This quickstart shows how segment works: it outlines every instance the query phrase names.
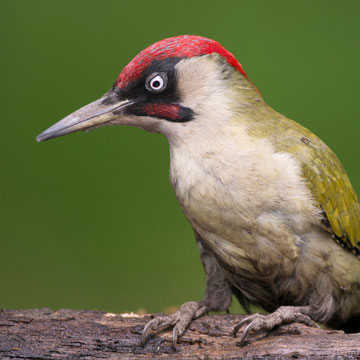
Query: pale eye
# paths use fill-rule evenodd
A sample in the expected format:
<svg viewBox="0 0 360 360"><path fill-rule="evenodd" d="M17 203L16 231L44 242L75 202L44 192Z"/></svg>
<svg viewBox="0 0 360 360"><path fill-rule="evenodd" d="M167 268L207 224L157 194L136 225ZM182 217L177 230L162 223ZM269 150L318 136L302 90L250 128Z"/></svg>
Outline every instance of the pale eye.
<svg viewBox="0 0 360 360"><path fill-rule="evenodd" d="M146 81L145 85L147 90L154 92L159 92L163 91L166 87L167 83L167 77L165 73L155 73L151 75L150 75Z"/></svg>

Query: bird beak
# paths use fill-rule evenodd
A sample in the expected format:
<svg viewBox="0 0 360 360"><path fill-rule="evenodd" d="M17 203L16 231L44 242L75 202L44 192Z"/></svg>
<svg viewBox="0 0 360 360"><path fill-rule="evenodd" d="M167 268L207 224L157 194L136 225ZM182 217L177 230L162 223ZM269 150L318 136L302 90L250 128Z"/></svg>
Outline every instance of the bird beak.
<svg viewBox="0 0 360 360"><path fill-rule="evenodd" d="M104 124L119 117L122 109L133 103L133 102L129 100L113 101L106 101L110 98L107 93L103 97L81 108L58 122L37 136L36 139L39 142L82 130L84 130ZM113 114L115 110L117 114Z"/></svg>

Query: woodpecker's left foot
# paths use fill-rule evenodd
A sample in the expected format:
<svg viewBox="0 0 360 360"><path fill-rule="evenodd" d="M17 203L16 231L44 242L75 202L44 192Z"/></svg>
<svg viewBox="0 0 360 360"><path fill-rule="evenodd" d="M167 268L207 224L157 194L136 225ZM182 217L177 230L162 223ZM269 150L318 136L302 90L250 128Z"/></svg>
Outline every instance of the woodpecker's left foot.
<svg viewBox="0 0 360 360"><path fill-rule="evenodd" d="M235 326L233 331L233 335L236 336L237 332L245 325L247 325L242 335L240 344L243 346L247 337L251 331L256 332L261 330L265 330L269 331L276 327L281 325L286 324L297 322L303 323L311 327L320 327L306 314L310 308L306 307L301 307L281 306L274 312L268 315L254 314L247 317L241 321Z"/></svg>
<svg viewBox="0 0 360 360"><path fill-rule="evenodd" d="M208 311L208 307L196 302L185 302L176 313L165 316L160 316L155 318L148 322L143 331L142 336L142 341L143 347L152 333L156 333L169 327L174 326L173 331L172 338L174 347L176 348L176 344L178 340L178 337L182 336L188 326L189 326L193 319L195 319L199 317Z"/></svg>

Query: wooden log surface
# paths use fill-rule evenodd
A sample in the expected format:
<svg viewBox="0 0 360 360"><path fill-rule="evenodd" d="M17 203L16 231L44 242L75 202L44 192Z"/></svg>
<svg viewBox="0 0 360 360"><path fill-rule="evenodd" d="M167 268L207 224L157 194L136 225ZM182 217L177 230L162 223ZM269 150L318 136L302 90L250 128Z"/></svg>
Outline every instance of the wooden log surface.
<svg viewBox="0 0 360 360"><path fill-rule="evenodd" d="M0 359L8 360L13 359L61 360L88 359L209 359L360 359L360 334L345 334L341 331L326 330L306 327L300 324L283 325L267 334L263 333L250 337L249 342L242 348L239 343L241 334L236 338L231 335L234 325L244 317L244 315L217 315L203 316L192 323L178 345L178 351L173 348L171 340L171 331L165 331L151 337L144 348L141 344L141 335L144 325L150 320L152 315L122 314L115 314L98 311L61 310L53 311L49 309L7 310L2 309L0 313Z"/></svg>

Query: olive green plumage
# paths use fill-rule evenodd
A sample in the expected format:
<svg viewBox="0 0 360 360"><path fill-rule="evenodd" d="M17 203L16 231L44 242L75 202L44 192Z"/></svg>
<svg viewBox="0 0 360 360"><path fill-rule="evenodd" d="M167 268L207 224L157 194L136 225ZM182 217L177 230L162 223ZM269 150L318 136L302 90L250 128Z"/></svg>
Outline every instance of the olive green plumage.
<svg viewBox="0 0 360 360"><path fill-rule="evenodd" d="M141 81L133 84L141 87L129 98L113 89L103 97L62 120L39 136L39 141L104 124L133 125L152 132L160 132L168 138L170 146L170 179L179 202L195 232L200 255L206 274L206 290L202 302L185 302L175 314L155 318L146 325L142 338L144 344L151 333L172 326L174 344L192 320L211 310L222 311L229 307L234 294L242 304L254 303L273 313L266 315L253 314L239 323L234 330L234 334L246 324L242 337L242 344L250 331L269 330L284 323L299 321L311 326L317 321L352 332L359 331L360 300L360 204L347 176L335 154L318 138L308 130L278 113L266 104L253 84L221 55L216 53L186 58L176 63L173 74L177 80L175 101L180 96L179 104L172 104L177 108L188 109L195 116L188 122L167 121L159 114L140 115L131 112L131 105L142 106L143 97L138 98L136 94L144 92ZM156 92L156 98L162 99L161 92ZM161 71L170 71L167 64ZM166 73L156 71L152 76Z"/></svg>
<svg viewBox="0 0 360 360"><path fill-rule="evenodd" d="M347 175L339 160L328 146L310 131L293 121L288 119L267 106L262 106L262 110L256 114L256 122L250 124L250 134L260 137L266 136L272 143L277 151L290 153L301 162L303 177L317 203L318 207L324 211L324 218L323 225L326 230L332 233L334 238L356 254L360 254L360 204Z"/></svg>

